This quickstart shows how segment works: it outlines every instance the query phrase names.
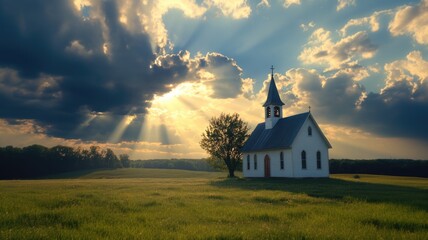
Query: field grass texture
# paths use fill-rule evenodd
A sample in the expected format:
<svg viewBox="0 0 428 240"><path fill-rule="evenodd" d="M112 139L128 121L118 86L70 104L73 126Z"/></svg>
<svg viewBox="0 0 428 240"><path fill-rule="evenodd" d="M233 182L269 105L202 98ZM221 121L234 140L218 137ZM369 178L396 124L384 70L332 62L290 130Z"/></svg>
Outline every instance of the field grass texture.
<svg viewBox="0 0 428 240"><path fill-rule="evenodd" d="M121 169L92 172L79 172L65 176L70 179L30 180L0 181L0 239L428 239L428 179L407 177L399 177L368 175L333 175L328 179L224 179L225 173L210 173L175 170L141 169Z"/></svg>

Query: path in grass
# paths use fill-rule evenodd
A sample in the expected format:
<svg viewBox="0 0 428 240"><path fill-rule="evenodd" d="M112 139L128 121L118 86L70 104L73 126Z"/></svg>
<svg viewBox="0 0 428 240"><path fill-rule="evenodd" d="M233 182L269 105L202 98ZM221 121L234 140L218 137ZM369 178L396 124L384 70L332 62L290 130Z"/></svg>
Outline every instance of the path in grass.
<svg viewBox="0 0 428 240"><path fill-rule="evenodd" d="M360 175L360 180L353 179L351 175L335 175L330 179L265 179L242 180L219 178L223 173L202 173L198 176L187 171L150 169L150 174L157 176L149 178L147 171L133 172L132 177L141 174L147 178L105 179L84 179L13 181L0 181L0 239L44 238L79 239L122 239L131 238L154 239L298 239L311 239L428 239L428 202L427 179L413 178L396 178L366 175ZM96 178L127 176L123 172L95 173ZM167 179L165 175L177 177Z"/></svg>

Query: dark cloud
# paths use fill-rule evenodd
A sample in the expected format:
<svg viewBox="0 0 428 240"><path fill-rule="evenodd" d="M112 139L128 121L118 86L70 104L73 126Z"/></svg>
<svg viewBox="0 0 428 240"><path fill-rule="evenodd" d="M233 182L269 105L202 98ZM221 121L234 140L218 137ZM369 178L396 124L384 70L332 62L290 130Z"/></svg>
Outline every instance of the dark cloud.
<svg viewBox="0 0 428 240"><path fill-rule="evenodd" d="M339 72L331 77L325 78L314 71L310 71L305 69L293 69L287 73L289 77L294 77L299 80L295 83L295 87L293 93L299 98L306 97L309 105L311 105L313 110L323 121L350 126L354 126L379 135L391 137L400 137L415 138L428 141L428 99L428 81L421 79L414 75L413 81L409 81L408 79L389 81L387 86L379 93L367 93L364 87L357 81L353 80L355 75L343 72ZM300 99L288 99L296 102Z"/></svg>
<svg viewBox="0 0 428 240"><path fill-rule="evenodd" d="M214 91L212 97L217 98L231 98L235 97L241 93L242 83L241 77L242 69L238 66L234 60L227 57L223 55L216 53L211 53L206 56L205 60L207 63L205 69L210 72L214 74L216 79L209 84Z"/></svg>
<svg viewBox="0 0 428 240"><path fill-rule="evenodd" d="M428 141L428 100L426 96L428 96L428 85L426 82L421 84L419 82L416 86L407 81L398 81L393 84L383 89L382 93L370 93L361 105L361 110L357 112L355 120L358 125L366 129L386 136L416 138Z"/></svg>
<svg viewBox="0 0 428 240"><path fill-rule="evenodd" d="M217 98L233 98L242 93L242 87L243 83L241 78L242 70L233 59L218 53L208 53L204 56L198 56L194 58L190 58L190 53L186 51L181 51L176 54L168 54L160 56L154 61L156 63L153 67L154 72L160 72L156 75L162 74L160 71L167 69L169 74L179 78L186 78L195 81L203 81L213 92L210 97Z"/></svg>
<svg viewBox="0 0 428 240"><path fill-rule="evenodd" d="M24 1L0 0L0 20L2 27L2 36L0 40L0 117L11 120L18 119L32 119L45 128L48 135L89 140L106 140L117 122L127 114L143 115L153 95L169 91L167 85L182 82L187 68L181 60L171 63L176 67L151 69L150 66L157 56L152 49L149 36L145 32L132 33L124 28L118 21L118 11L115 1L101 1L97 14L102 14L99 18L83 17L72 5L71 1L54 1L32 0ZM108 121L102 121L97 117L89 127L84 130L76 130L92 114L98 112L108 113L112 118ZM136 139L134 134L125 134L127 139Z"/></svg>

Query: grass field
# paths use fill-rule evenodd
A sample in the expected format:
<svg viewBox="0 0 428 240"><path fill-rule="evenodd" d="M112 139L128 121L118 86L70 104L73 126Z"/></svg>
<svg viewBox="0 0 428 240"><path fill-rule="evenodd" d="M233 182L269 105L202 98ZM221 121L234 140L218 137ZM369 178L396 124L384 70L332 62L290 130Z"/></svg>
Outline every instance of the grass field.
<svg viewBox="0 0 428 240"><path fill-rule="evenodd" d="M428 179L369 175L360 175L359 180L350 175L332 175L330 179L225 179L225 173L210 173L175 170L143 169L121 169L92 172L83 172L54 176L69 178L63 179L12 181L0 181L0 239L267 239L428 239Z"/></svg>

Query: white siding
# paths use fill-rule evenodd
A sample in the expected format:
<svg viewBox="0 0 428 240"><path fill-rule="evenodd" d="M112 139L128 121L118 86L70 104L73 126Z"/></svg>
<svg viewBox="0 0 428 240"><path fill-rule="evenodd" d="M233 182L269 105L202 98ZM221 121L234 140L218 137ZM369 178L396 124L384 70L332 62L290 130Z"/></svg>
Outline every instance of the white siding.
<svg viewBox="0 0 428 240"><path fill-rule="evenodd" d="M243 155L243 177L264 177L265 172L264 165L264 159L267 154L270 159L270 171L271 177L293 177L293 165L291 157L292 157L292 151L288 149L282 151L284 155L284 169L280 169L280 150L259 152L255 153L245 153ZM254 169L254 155L257 154L257 170ZM247 156L250 155L250 170L247 169Z"/></svg>
<svg viewBox="0 0 428 240"><path fill-rule="evenodd" d="M244 159L243 164L243 176L246 177L264 177L264 155L263 155L260 153L244 153L243 156ZM247 155L251 156L250 157L250 170L247 170L247 162L246 164ZM254 155L257 155L257 169L255 169L254 159Z"/></svg>
<svg viewBox="0 0 428 240"><path fill-rule="evenodd" d="M294 165L293 167L294 173L294 177L329 177L328 147L318 129L310 118L303 124L303 125L295 139L292 145L292 156ZM302 170L301 152L304 150L306 153L306 162L307 168ZM321 154L321 169L317 169L317 160L316 156L318 150ZM310 126L312 130L312 136L308 136L308 127Z"/></svg>

